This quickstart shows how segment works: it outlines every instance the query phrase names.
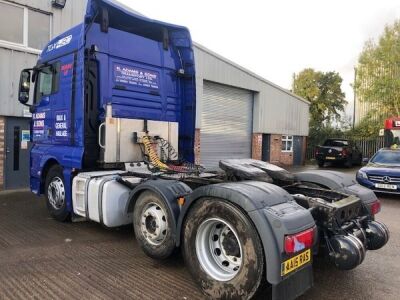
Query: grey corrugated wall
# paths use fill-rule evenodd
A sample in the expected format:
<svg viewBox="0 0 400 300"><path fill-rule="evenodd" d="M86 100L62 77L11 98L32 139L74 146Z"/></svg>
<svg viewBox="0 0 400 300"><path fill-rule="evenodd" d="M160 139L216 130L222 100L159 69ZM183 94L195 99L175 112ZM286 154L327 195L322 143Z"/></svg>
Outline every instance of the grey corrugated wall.
<svg viewBox="0 0 400 300"><path fill-rule="evenodd" d="M303 136L307 136L309 129L309 103L303 99L245 69L196 43L194 48L196 67L196 89L197 105L196 128L201 128L201 112L203 108L202 99L203 85L203 81L206 80L233 86L243 88L254 92L253 132L258 133L283 134Z"/></svg>

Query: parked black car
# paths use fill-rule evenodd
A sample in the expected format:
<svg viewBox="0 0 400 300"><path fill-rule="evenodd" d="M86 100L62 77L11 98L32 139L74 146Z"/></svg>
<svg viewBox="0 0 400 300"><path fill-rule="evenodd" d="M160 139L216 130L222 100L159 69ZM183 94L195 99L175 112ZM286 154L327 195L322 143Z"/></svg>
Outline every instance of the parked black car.
<svg viewBox="0 0 400 300"><path fill-rule="evenodd" d="M358 165L362 165L362 154L361 152L355 143L347 139L336 139L332 138L326 140L323 145L316 148L316 159L319 167L324 167L325 162L329 162L340 163L347 167L351 167L353 164Z"/></svg>

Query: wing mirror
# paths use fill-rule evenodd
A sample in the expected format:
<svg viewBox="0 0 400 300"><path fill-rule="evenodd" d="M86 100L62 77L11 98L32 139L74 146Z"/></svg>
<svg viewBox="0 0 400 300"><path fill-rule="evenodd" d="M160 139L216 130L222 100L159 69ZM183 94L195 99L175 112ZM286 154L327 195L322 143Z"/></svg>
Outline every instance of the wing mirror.
<svg viewBox="0 0 400 300"><path fill-rule="evenodd" d="M26 105L28 105L27 104L29 100L30 89L31 77L31 69L25 69L21 71L19 86L18 99L21 104Z"/></svg>

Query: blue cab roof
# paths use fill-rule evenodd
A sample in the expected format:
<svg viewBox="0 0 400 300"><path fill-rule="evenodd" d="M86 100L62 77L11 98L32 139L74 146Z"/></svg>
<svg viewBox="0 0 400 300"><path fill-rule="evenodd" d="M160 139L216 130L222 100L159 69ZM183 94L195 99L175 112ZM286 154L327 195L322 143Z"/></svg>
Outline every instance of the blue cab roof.
<svg viewBox="0 0 400 300"><path fill-rule="evenodd" d="M92 21L96 17L99 7L104 6L113 9L114 13L118 15L120 18L134 20L148 28L149 33L152 29L161 27L171 30L179 31L184 33L182 41L186 43L189 41L190 45L185 45L190 47L192 42L191 40L189 31L186 27L167 23L151 19L137 13L115 0L88 0L86 11L84 18L80 24L53 38L45 47L40 55L38 64L57 58L77 50L83 47L85 43L85 34L87 27Z"/></svg>

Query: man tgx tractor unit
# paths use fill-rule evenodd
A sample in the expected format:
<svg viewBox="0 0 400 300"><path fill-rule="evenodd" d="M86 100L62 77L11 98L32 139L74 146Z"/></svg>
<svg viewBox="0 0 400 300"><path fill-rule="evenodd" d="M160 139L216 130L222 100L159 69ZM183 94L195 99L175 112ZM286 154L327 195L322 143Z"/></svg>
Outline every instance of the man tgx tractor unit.
<svg viewBox="0 0 400 300"><path fill-rule="evenodd" d="M387 243L390 235L385 225L374 220L381 206L375 194L340 173L321 171L293 174L263 161L226 159L221 161L219 171L208 171L194 163L195 103L195 68L191 37L186 28L152 20L136 14L111 0L89 0L84 22L53 39L42 52L36 66L22 71L19 90L19 102L29 106L32 113L32 144L30 164L30 187L36 195L44 194L50 214L59 221L83 218L111 227L132 224L139 244L146 254L156 259L166 259L179 247L191 273L204 294L212 298L247 299L261 291L272 292L273 299L292 299L302 294L313 285L312 260L315 254L326 255L337 268L348 270L361 264L368 250L379 249ZM30 98L30 84L34 82L34 90Z"/></svg>

